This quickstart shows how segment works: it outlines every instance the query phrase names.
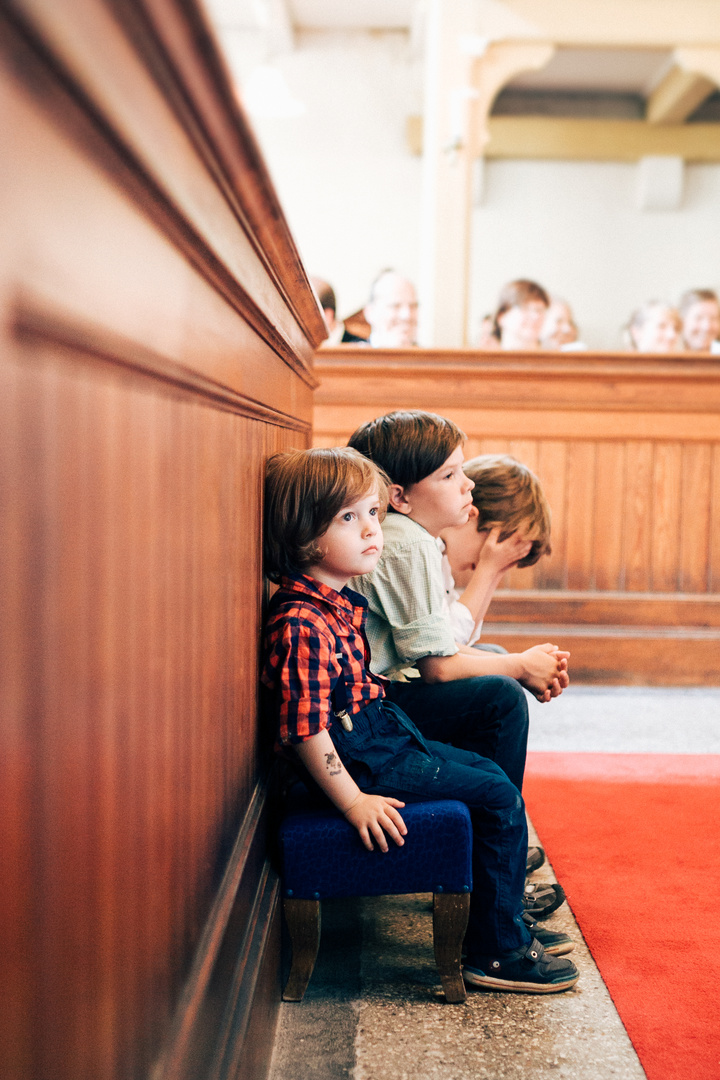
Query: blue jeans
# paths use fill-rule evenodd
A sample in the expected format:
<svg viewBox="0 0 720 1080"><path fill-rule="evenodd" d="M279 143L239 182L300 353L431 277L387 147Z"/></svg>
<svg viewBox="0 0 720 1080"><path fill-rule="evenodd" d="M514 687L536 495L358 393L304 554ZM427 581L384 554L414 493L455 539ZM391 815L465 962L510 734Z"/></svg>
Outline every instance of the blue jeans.
<svg viewBox="0 0 720 1080"><path fill-rule="evenodd" d="M432 684L416 679L406 682L392 682L386 690L387 697L408 715L424 737L477 753L498 765L518 790L522 792L529 724L527 701L523 689L515 679L500 675L476 677Z"/></svg>
<svg viewBox="0 0 720 1080"><path fill-rule="evenodd" d="M466 947L469 954L498 955L530 943L530 935L522 919L527 849L527 830L523 799L499 766L477 754L438 742L425 740L407 716L390 702L371 704L353 718L353 731L348 733L336 722L329 731L341 758L363 792L397 797L405 802L447 798L463 801L469 807L473 831L473 884ZM405 842L413 843L410 834Z"/></svg>

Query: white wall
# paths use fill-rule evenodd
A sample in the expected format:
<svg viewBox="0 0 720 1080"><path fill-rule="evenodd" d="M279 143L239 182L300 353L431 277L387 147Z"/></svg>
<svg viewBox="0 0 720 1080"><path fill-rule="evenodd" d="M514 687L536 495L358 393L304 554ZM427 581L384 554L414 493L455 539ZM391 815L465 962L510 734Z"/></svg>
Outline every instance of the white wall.
<svg viewBox="0 0 720 1080"><path fill-rule="evenodd" d="M485 196L473 219L472 325L494 307L501 284L517 277L529 277L571 302L585 343L596 348L621 348L620 329L633 309L645 300L664 297L675 303L684 290L696 287L720 288L720 165L688 165L685 169L685 190L681 208L676 211L640 211L636 205L637 166L631 164L580 162L494 161L485 164Z"/></svg>
<svg viewBox="0 0 720 1080"><path fill-rule="evenodd" d="M293 96L304 102L306 113L294 119L255 117L253 123L287 217L309 273L326 278L336 287L339 314L346 315L364 305L371 281L382 268L391 266L418 280L421 161L406 150L406 117L422 111L422 60L411 55L409 35L399 32L380 33L302 32L294 53L271 60L283 71Z"/></svg>

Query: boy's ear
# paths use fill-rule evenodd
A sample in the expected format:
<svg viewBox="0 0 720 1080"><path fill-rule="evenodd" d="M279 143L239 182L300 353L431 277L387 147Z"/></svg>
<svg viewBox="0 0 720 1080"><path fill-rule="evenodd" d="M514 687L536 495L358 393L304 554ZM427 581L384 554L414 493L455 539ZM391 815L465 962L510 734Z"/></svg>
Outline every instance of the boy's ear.
<svg viewBox="0 0 720 1080"><path fill-rule="evenodd" d="M411 506L405 494L405 489L400 485L391 483L388 487L388 494L389 504L397 512L407 515L411 512Z"/></svg>
<svg viewBox="0 0 720 1080"><path fill-rule="evenodd" d="M472 504L469 511L469 516L468 520L471 521L479 517L479 511L477 507L473 504Z"/></svg>

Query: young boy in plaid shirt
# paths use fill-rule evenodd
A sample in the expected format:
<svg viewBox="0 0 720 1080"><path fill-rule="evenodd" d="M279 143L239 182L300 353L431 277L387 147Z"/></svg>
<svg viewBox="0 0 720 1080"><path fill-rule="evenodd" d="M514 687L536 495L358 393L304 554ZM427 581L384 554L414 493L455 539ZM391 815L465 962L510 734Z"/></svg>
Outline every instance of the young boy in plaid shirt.
<svg viewBox="0 0 720 1080"><path fill-rule="evenodd" d="M400 813L405 802L444 798L460 799L469 806L473 828L473 890L466 941L465 981L470 985L523 992L550 993L570 988L579 976L573 962L558 957L574 947L568 936L541 929L523 910L527 833L523 800L501 768L481 755L425 739L401 709L385 700L383 681L370 673L365 629L367 601L346 586L349 578L372 571L383 550L381 522L388 501L384 476L374 464L349 447L290 452L270 458L266 486L265 553L267 575L281 586L272 599L265 635L262 683L273 692L277 712L279 752L296 755L317 785L356 829L366 847L388 851L388 837L396 844L412 843Z"/></svg>

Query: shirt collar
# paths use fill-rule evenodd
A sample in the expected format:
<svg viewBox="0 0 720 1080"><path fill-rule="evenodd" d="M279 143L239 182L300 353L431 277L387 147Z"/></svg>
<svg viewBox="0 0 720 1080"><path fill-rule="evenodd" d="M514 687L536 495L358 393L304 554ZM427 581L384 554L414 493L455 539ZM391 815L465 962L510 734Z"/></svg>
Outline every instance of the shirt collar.
<svg viewBox="0 0 720 1080"><path fill-rule="evenodd" d="M346 586L341 593L305 574L282 576L281 587L288 591L317 596L351 616L356 608L367 609L367 600L363 596Z"/></svg>

